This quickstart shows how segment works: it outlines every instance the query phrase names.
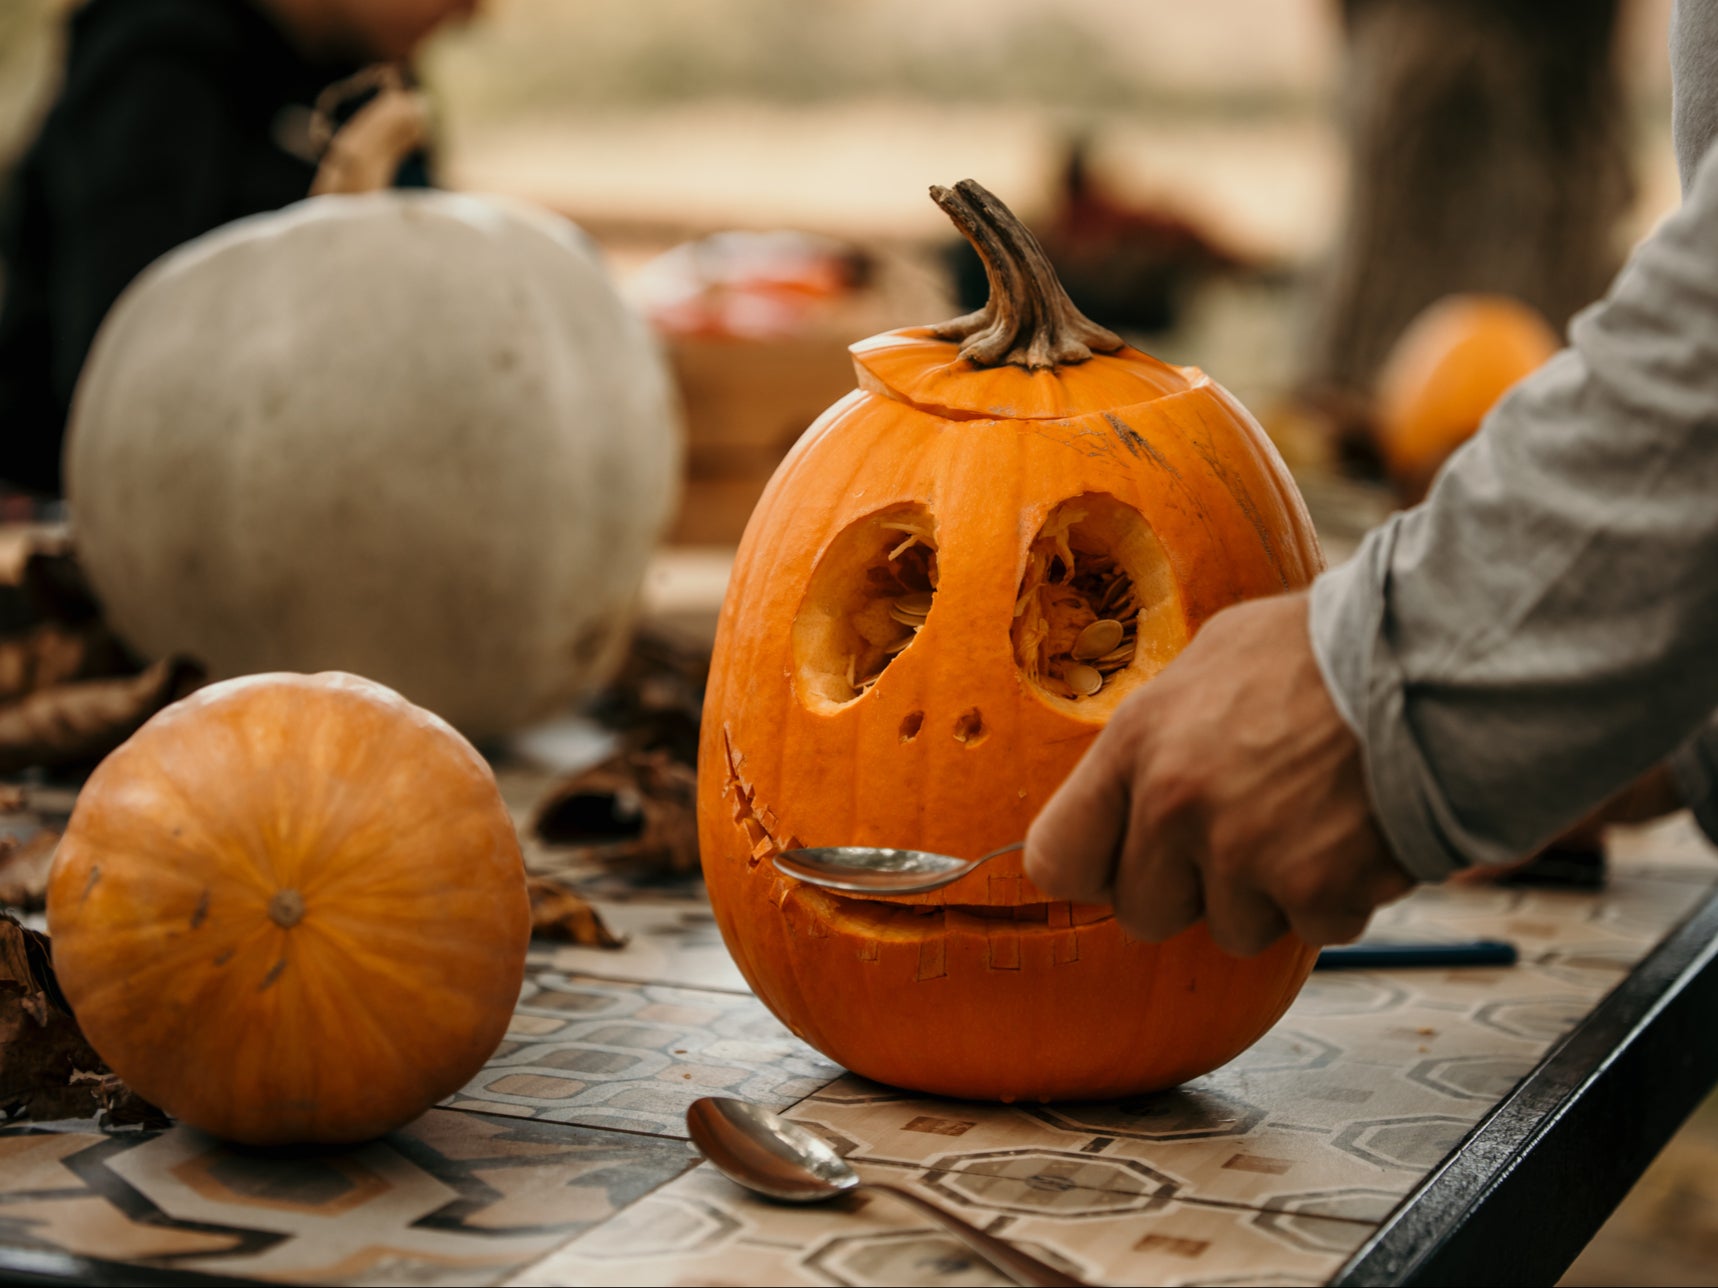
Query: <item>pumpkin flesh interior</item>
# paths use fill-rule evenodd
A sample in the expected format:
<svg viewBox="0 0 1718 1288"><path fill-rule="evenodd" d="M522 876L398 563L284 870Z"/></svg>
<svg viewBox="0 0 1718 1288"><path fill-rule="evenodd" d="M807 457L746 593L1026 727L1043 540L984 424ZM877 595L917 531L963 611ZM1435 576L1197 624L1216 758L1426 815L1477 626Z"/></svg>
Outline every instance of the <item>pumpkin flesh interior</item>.
<svg viewBox="0 0 1718 1288"><path fill-rule="evenodd" d="M934 519L923 506L898 504L866 517L840 533L818 565L793 624L795 667L804 701L814 710L831 711L864 695L896 657L910 647L931 608L938 582L937 545Z"/></svg>
<svg viewBox="0 0 1718 1288"><path fill-rule="evenodd" d="M1081 717L1107 719L1129 690L1155 674L1187 644L1186 626L1169 561L1153 530L1137 511L1104 494L1086 494L1058 505L1047 518L1027 552L1011 634L1016 663L1027 686L1051 704ZM1104 621L1121 633L1115 643L1099 649Z"/></svg>

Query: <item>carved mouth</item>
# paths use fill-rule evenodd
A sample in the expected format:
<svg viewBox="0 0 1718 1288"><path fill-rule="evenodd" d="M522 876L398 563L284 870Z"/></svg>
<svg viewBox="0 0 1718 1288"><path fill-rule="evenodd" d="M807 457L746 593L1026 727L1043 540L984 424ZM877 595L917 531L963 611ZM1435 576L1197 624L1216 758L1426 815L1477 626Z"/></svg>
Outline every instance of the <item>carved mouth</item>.
<svg viewBox="0 0 1718 1288"><path fill-rule="evenodd" d="M1068 931L1113 920L1111 909L1093 905L1075 905L1064 901L998 905L903 903L897 899L848 895L811 886L782 875L779 880L785 887L778 900L783 907L796 906L824 924L839 925L843 931L882 941L912 941L954 932L990 936L1010 932L1015 936L1065 935Z"/></svg>
<svg viewBox="0 0 1718 1288"><path fill-rule="evenodd" d="M992 900L987 905L915 901L910 898L839 893L807 884L780 873L768 862L783 850L803 847L804 842L786 829L771 807L757 799L756 789L743 778L744 756L735 749L728 729L723 731L726 780L724 795L733 802L733 817L748 846L748 867L765 866L778 888L771 900L779 906L801 909L817 922L880 940L919 940L952 932L994 935L1008 928L1018 935L1063 934L1073 929L1114 919L1107 906L1074 904L1064 901L1019 902L1008 899L1010 885L1017 893L1022 879L1016 876L991 877Z"/></svg>

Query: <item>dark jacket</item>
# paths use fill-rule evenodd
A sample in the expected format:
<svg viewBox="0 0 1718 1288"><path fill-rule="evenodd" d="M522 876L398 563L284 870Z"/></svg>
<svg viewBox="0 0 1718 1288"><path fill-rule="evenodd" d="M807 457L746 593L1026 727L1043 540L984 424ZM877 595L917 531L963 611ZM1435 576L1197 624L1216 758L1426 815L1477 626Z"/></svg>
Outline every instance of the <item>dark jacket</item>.
<svg viewBox="0 0 1718 1288"><path fill-rule="evenodd" d="M356 68L316 64L298 53L271 21L244 0L90 0L72 17L63 85L36 140L13 175L0 214L0 481L53 496L59 492L61 447L74 387L97 327L121 291L149 262L189 239L236 218L285 206L306 196L316 169L306 127L318 92Z"/></svg>

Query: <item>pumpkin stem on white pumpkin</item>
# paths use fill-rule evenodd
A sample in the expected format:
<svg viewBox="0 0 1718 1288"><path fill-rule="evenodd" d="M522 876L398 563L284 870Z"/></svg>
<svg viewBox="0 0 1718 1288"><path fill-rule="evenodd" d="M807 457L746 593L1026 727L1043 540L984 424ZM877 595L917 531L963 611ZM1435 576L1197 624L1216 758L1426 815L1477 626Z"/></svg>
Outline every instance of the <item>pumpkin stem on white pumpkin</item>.
<svg viewBox="0 0 1718 1288"><path fill-rule="evenodd" d="M382 191L390 186L403 160L427 142L430 125L429 107L424 95L407 87L398 66L379 64L329 86L318 96L311 125L311 139L322 147L322 158L309 195ZM375 88L376 96L336 131L332 125L333 114L346 99Z"/></svg>
<svg viewBox="0 0 1718 1288"><path fill-rule="evenodd" d="M984 308L931 329L936 338L963 342L959 356L982 368L1014 364L1031 371L1084 362L1098 352L1112 352L1124 346L1119 336L1086 317L1070 299L1036 237L997 197L969 178L950 189L933 185L930 195L972 245L985 267L991 295Z"/></svg>

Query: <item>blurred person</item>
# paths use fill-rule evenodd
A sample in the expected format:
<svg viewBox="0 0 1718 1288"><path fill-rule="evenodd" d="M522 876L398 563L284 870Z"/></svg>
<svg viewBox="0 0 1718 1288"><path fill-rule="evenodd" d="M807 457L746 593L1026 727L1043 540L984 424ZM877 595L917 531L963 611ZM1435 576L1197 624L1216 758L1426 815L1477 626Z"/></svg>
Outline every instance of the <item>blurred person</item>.
<svg viewBox="0 0 1718 1288"><path fill-rule="evenodd" d="M1718 227L1718 3L1678 0L1671 22L1674 134L1685 200L1634 252L1604 297L1572 321L1568 346L1508 394L1438 477L1427 500L1369 532L1355 557L1303 591L1237 605L1209 620L1183 653L1122 706L1030 829L1025 863L1029 877L1051 897L1113 904L1121 923L1144 940L1165 940L1202 918L1216 942L1237 955L1255 954L1288 930L1315 945L1358 937L1374 909L1420 883L1511 863L1575 824L1608 797L1602 817L1642 820L1687 804L1706 835L1718 838Z"/></svg>
<svg viewBox="0 0 1718 1288"><path fill-rule="evenodd" d="M376 62L404 62L442 23L470 16L478 0L87 0L70 14L63 81L38 134L20 162L0 209L0 483L51 499L61 491L61 448L75 384L98 326L122 290L156 257L232 219L280 208L308 195L318 164L313 111L324 90ZM427 161L420 153L403 165L394 182L402 186L428 185Z"/></svg>

